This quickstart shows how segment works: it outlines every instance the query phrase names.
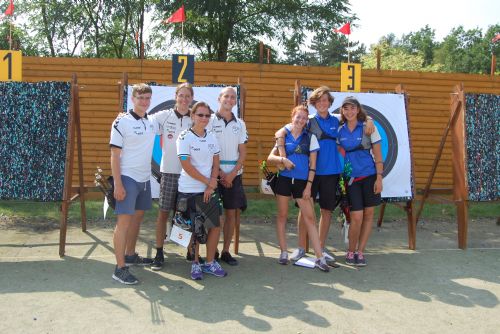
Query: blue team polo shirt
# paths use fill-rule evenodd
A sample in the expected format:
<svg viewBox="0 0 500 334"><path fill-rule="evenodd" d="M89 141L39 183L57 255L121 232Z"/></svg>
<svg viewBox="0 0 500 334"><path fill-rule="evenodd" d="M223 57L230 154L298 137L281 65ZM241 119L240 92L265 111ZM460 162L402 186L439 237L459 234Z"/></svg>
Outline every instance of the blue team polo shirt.
<svg viewBox="0 0 500 334"><path fill-rule="evenodd" d="M286 130L287 133L285 139L285 149L287 154L287 158L295 164L295 168L289 170L285 169L280 171L280 175L285 176L290 178L294 178L302 180L307 180L309 172L309 155L294 152L304 136L309 136L306 129L295 139L291 133L287 128ZM318 147L310 149L310 153L318 150ZM313 138L310 139L313 141Z"/></svg>
<svg viewBox="0 0 500 334"><path fill-rule="evenodd" d="M316 169L316 175L324 175L341 174L343 171L343 166L341 163L336 140L334 139L318 139L320 147L317 158ZM318 124L324 133L333 138L337 138L339 125L339 120L335 117L328 114L327 118L322 118L318 113L314 117L318 122Z"/></svg>
<svg viewBox="0 0 500 334"><path fill-rule="evenodd" d="M370 176L376 174L376 169L373 157L371 154L370 150L357 150L352 152L346 152L345 161L351 163L352 170L351 177L355 177ZM358 122L356 128L351 132L346 123L339 128L338 139L340 146L347 151L358 147L361 143L363 135L363 122ZM373 137L380 138L377 131L371 136ZM380 142L380 139L374 142L372 140L372 145Z"/></svg>

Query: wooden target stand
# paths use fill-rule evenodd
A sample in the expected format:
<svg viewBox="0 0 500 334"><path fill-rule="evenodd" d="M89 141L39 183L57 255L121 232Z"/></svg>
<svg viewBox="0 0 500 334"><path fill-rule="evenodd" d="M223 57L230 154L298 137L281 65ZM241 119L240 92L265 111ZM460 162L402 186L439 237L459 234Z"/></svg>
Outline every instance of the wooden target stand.
<svg viewBox="0 0 500 334"><path fill-rule="evenodd" d="M450 118L445 128L425 187L423 193L419 208L416 215L415 224L419 219L426 200L432 195L443 194L453 194L453 201L456 207L458 231L458 247L465 250L467 246L468 222L468 190L466 178L466 156L465 133L465 96L463 83L455 86L451 95L450 108ZM447 137L451 130L452 154L453 189L435 189L431 188L433 178L437 169L445 144Z"/></svg>
<svg viewBox="0 0 500 334"><path fill-rule="evenodd" d="M239 86L240 101L239 112L240 119L244 120L245 111L246 103L246 88L242 77L238 77L237 83ZM240 226L241 220L240 214L241 214L240 210L236 210L235 227L234 225L233 241L234 253L237 255L239 252ZM122 78L120 82L118 82L119 96L119 104L121 107L119 108L120 112L126 112L123 101L124 101L124 94L125 90L129 84L128 81L128 73L124 72L122 75Z"/></svg>
<svg viewBox="0 0 500 334"><path fill-rule="evenodd" d="M73 74L71 84L71 97L68 114L67 137L63 196L61 206L60 235L59 248L59 255L63 257L65 252L67 225L69 208L72 202L79 198L80 202L81 216L81 228L84 233L86 230L86 220L85 199L84 195L86 191L84 187L82 152L82 143L80 119L79 96L79 89L76 74ZM76 145L78 160L78 176L79 184L75 187L72 186L75 143L75 135L76 137Z"/></svg>
<svg viewBox="0 0 500 334"><path fill-rule="evenodd" d="M412 185L412 199L407 201L402 205L396 202L391 202L391 203L404 210L407 216L408 232L408 248L412 250L416 250L416 222L414 214L414 199L415 195L414 180L415 180L414 173L414 165L413 158L411 158L411 163L412 167L411 171ZM299 80L296 80L294 88L294 105L296 106L302 103L302 88ZM395 92L399 94L403 94L405 98L405 107L408 126L410 123L410 116L408 110L408 97L403 85L400 84L395 87ZM377 224L380 227L382 223L387 202L381 203L379 218ZM309 248L309 238L306 238L306 252ZM410 143L410 150L411 148L411 141Z"/></svg>

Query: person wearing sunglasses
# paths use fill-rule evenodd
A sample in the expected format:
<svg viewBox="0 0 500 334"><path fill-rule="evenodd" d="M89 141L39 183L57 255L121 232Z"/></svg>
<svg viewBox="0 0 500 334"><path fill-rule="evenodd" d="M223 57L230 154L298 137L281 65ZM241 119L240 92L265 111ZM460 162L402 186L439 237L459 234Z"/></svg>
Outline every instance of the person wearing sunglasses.
<svg viewBox="0 0 500 334"><path fill-rule="evenodd" d="M213 275L217 277L223 277L227 275L225 271L215 259L215 252L219 240L220 228L220 208L218 195L216 191L219 172L219 157L220 149L215 135L206 129L211 117L211 111L209 105L204 102L197 102L191 109L192 127L182 132L177 139L177 154L182 167L178 185L178 202L185 199L187 203L188 210L196 210L196 214L202 215L204 220L204 227L208 232L206 244L206 263L200 264L199 260L199 241L192 240L195 244L194 258L191 267L191 279L196 280L201 280L204 273Z"/></svg>

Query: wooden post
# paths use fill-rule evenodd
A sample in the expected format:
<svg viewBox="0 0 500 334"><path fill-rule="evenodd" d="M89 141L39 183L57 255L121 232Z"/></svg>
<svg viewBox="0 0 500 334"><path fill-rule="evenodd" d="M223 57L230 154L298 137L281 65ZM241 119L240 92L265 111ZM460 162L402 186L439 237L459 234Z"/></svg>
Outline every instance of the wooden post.
<svg viewBox="0 0 500 334"><path fill-rule="evenodd" d="M492 78L495 74L496 68L496 55L494 54L492 54L491 63L490 74Z"/></svg>
<svg viewBox="0 0 500 334"><path fill-rule="evenodd" d="M125 93L124 93L128 86L128 74L129 73L125 72L122 74L122 78L118 85L119 93L119 105L118 112L124 113L128 111L126 110L123 102Z"/></svg>
<svg viewBox="0 0 500 334"><path fill-rule="evenodd" d="M463 84L456 86L454 91L456 94L452 95L452 100L451 104L457 108L451 112L456 114L455 120L452 124L451 128L452 150L453 188L453 196L457 211L458 235L458 247L462 249L467 249L468 211L467 207L468 195L466 176L466 158L465 135L465 96L463 88Z"/></svg>
<svg viewBox="0 0 500 334"><path fill-rule="evenodd" d="M240 216L240 210L236 210L235 222L234 231L233 242L234 240L234 253L237 254L239 253L239 247L240 229L240 225L241 221ZM243 79L242 77L238 77L238 83L240 91L240 109L239 118L244 119L245 110L246 92L246 88L244 84Z"/></svg>
<svg viewBox="0 0 500 334"><path fill-rule="evenodd" d="M380 71L381 67L381 53L380 49L376 49L376 67L377 71Z"/></svg>
<svg viewBox="0 0 500 334"><path fill-rule="evenodd" d="M302 94L301 89L302 91L300 80L296 80L295 82L294 91L294 97L293 95L294 102L294 106L298 106L298 105L302 104Z"/></svg>
<svg viewBox="0 0 500 334"><path fill-rule="evenodd" d="M271 55L270 48L267 48L267 64L270 64L270 57Z"/></svg>
<svg viewBox="0 0 500 334"><path fill-rule="evenodd" d="M259 63L261 64L263 63L264 53L264 45L262 41L260 41L259 44Z"/></svg>
<svg viewBox="0 0 500 334"><path fill-rule="evenodd" d="M81 224L82 231L86 233L86 216L85 199L85 195L83 169L82 139L81 130L80 116L79 99L79 88L76 75L75 73L73 81L74 80L73 86L75 86L74 101L73 99L74 108L77 145L78 164L79 176L79 187L78 196L80 200Z"/></svg>
<svg viewBox="0 0 500 334"><path fill-rule="evenodd" d="M246 89L243 78L242 77L238 77L238 84L240 88L240 113L239 118L244 119L246 104Z"/></svg>
<svg viewBox="0 0 500 334"><path fill-rule="evenodd" d="M67 130L66 153L65 165L64 182L63 197L61 205L60 237L59 248L59 255L63 258L65 251L68 214L70 202L73 169L74 147L75 124L74 120L75 116L75 105L74 100L76 96L76 91L77 87L76 82L76 75L73 75L71 86L71 100L69 105Z"/></svg>

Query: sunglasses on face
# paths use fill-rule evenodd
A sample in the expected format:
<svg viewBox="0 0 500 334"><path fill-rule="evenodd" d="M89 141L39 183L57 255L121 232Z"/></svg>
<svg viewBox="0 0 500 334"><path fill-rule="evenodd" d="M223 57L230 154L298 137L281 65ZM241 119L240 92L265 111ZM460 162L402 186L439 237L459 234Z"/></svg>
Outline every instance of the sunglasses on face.
<svg viewBox="0 0 500 334"><path fill-rule="evenodd" d="M212 116L209 114L198 114L200 113L196 114L195 115L201 118L209 118Z"/></svg>

